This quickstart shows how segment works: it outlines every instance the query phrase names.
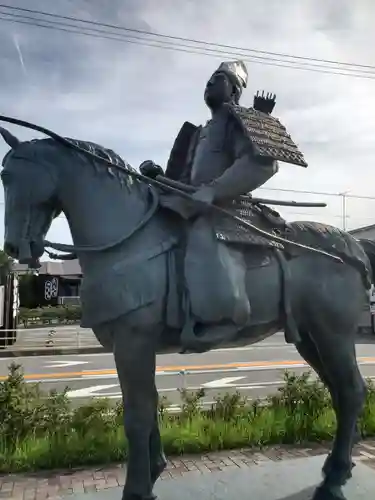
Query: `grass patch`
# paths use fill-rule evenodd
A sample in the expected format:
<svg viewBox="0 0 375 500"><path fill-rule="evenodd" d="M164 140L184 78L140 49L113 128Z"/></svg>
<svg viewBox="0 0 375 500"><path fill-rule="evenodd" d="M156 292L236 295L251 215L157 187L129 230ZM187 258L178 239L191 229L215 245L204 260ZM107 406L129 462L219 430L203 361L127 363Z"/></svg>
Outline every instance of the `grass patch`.
<svg viewBox="0 0 375 500"><path fill-rule="evenodd" d="M72 409L65 392L44 394L38 385L26 383L20 367L14 364L9 367L9 376L0 386L0 473L59 468L64 468L124 461L127 456L127 444L122 427L123 409L120 403L114 405L105 400L94 400L90 404ZM320 382L312 381L309 372L299 376L285 372L285 385L263 405L258 401L247 402L239 393L220 395L209 409L202 410L199 406L205 391L192 394L181 390L182 412L177 415L169 414L166 410L167 401L162 397L159 408L160 426L165 452L171 455L178 455L186 453L199 453L244 447L324 441L330 440L335 433L336 423L328 392ZM360 420L360 430L363 437L375 435L375 388L369 380L366 405Z"/></svg>

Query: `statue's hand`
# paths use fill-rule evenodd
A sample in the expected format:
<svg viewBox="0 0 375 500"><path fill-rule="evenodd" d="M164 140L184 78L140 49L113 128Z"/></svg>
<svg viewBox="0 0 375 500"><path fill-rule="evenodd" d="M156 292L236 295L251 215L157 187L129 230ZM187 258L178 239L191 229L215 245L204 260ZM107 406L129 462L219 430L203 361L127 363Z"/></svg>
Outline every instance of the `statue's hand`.
<svg viewBox="0 0 375 500"><path fill-rule="evenodd" d="M192 196L190 200L183 198L176 194L161 194L159 199L162 206L176 212L186 220L191 219L209 210L214 200L214 191L212 186L203 186L196 191Z"/></svg>
<svg viewBox="0 0 375 500"><path fill-rule="evenodd" d="M183 198L177 194L161 193L159 198L159 202L162 207L170 210L180 215L183 219L187 220L191 218L195 215L195 208L192 202Z"/></svg>
<svg viewBox="0 0 375 500"><path fill-rule="evenodd" d="M164 175L163 169L158 165L156 164L151 160L146 160L140 164L139 169L141 174L147 177L154 179L159 175Z"/></svg>
<svg viewBox="0 0 375 500"><path fill-rule="evenodd" d="M194 203L196 213L204 212L210 209L210 206L213 204L215 192L212 186L207 185L199 188L197 190L191 197L198 203Z"/></svg>

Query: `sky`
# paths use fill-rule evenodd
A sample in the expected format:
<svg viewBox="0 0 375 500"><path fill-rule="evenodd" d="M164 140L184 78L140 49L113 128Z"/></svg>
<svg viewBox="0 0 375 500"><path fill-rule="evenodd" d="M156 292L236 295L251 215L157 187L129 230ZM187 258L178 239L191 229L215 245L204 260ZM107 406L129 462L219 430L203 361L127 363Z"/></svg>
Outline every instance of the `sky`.
<svg viewBox="0 0 375 500"><path fill-rule="evenodd" d="M145 159L152 159L164 166L177 133L185 120L203 125L210 117L202 97L205 83L221 61L237 59L236 55L221 54L212 56L167 50L68 33L0 20L0 113L37 123L63 135L97 142L114 150L136 167ZM351 229L375 223L375 80L284 68L248 61L249 82L240 103L251 107L255 91L263 89L277 94L277 103L273 114L280 119L304 154L309 165L307 169L282 163L278 174L257 195L270 198L328 202L327 209L280 209L281 214L289 220L316 220ZM2 0L2 4L39 10L164 34L265 51L375 66L373 19L375 15L375 2L368 0L303 0L268 0L264 3L257 0L132 0L61 0L53 2L49 0ZM63 217L54 222L48 239L67 243L71 242L69 229ZM33 132L9 125L10 130L22 139L40 137ZM286 192L282 189L331 193L331 196ZM3 238L3 203L0 207L0 245ZM343 212L343 196L332 196L336 193L349 193ZM0 158L8 148L0 141ZM374 198L368 200L352 198L355 194ZM0 6L0 19L5 11Z"/></svg>

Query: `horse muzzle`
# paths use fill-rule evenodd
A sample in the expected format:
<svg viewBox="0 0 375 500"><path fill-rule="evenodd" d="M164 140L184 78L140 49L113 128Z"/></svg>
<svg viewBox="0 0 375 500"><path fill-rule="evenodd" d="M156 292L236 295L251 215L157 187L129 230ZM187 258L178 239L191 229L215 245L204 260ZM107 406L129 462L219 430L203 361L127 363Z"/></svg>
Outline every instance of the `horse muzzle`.
<svg viewBox="0 0 375 500"><path fill-rule="evenodd" d="M6 254L15 259L21 264L28 265L29 268L34 269L39 269L41 266L39 259L43 254L44 250L44 246L40 244L23 239L17 243L7 240L4 243L4 250Z"/></svg>

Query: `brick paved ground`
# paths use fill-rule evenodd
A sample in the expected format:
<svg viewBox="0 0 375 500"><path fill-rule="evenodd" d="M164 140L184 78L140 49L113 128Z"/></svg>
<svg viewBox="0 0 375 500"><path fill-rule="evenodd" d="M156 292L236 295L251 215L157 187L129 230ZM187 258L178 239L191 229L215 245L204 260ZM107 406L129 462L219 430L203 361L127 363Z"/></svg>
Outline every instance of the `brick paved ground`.
<svg viewBox="0 0 375 500"><path fill-rule="evenodd" d="M64 495L97 491L124 485L125 477L125 470L123 465L107 465L102 467L64 471L53 471L28 474L0 475L0 499L25 500L34 500L57 499ZM267 448L261 450L245 449L226 452L211 453L201 456L187 456L171 458L167 469L162 476L161 480L169 480L187 474L203 474L237 467L244 468L266 461L273 461L326 454L328 450L324 445L313 445L309 447L291 447L287 446ZM367 440L355 446L354 461L360 461L375 470L375 440Z"/></svg>

